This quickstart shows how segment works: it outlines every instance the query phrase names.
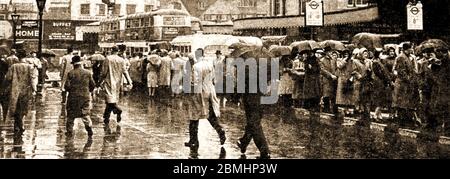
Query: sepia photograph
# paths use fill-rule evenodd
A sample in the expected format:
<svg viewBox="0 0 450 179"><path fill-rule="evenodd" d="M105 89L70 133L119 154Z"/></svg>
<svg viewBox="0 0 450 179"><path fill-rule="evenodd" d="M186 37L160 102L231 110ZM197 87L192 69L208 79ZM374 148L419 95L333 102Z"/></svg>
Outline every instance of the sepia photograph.
<svg viewBox="0 0 450 179"><path fill-rule="evenodd" d="M241 173L276 173L283 169L271 159L450 159L450 0L0 0L0 159L184 159L191 161L198 159L240 159L238 161L253 161L259 164L239 164L231 162L214 166L189 166L189 162L175 163L167 169L174 174L193 174L206 175L210 172Z"/></svg>

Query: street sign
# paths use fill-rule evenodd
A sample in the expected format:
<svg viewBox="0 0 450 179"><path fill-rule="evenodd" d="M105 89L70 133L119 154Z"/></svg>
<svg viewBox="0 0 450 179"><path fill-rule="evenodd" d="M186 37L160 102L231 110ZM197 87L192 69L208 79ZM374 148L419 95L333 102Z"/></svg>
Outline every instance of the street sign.
<svg viewBox="0 0 450 179"><path fill-rule="evenodd" d="M421 2L419 0L415 5L411 3L410 2L407 6L407 17L408 25L407 23L408 29L409 30L423 30L423 6Z"/></svg>
<svg viewBox="0 0 450 179"><path fill-rule="evenodd" d="M38 22L37 20L22 20L16 27L16 32L15 32L17 40L18 39L39 39L39 35Z"/></svg>
<svg viewBox="0 0 450 179"><path fill-rule="evenodd" d="M75 28L72 23L71 21L63 20L57 20L53 21L47 21L44 25L44 39L47 40L75 40Z"/></svg>
<svg viewBox="0 0 450 179"><path fill-rule="evenodd" d="M324 21L323 14L323 1L321 0L312 0L309 2L307 2L306 8L306 12L305 19L306 17L305 23L306 21L306 26L323 26Z"/></svg>

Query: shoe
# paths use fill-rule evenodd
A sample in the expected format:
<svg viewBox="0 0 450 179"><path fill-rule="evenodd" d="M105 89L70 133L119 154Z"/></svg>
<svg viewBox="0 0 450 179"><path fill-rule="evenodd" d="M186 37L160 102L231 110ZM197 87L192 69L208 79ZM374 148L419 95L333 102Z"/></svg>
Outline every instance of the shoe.
<svg viewBox="0 0 450 179"><path fill-rule="evenodd" d="M263 160L267 159L271 159L270 155L268 154L264 154L266 155L262 155L258 157L255 158L258 159L263 159Z"/></svg>
<svg viewBox="0 0 450 179"><path fill-rule="evenodd" d="M189 128L189 132L190 140L184 144L187 147L193 148L197 148L199 147L198 134L198 127L199 121L190 121Z"/></svg>
<svg viewBox="0 0 450 179"><path fill-rule="evenodd" d="M117 113L117 123L120 123L122 119L121 114L120 112L118 115Z"/></svg>
<svg viewBox="0 0 450 179"><path fill-rule="evenodd" d="M224 144L226 140L226 138L225 131L222 130L219 135L220 140L220 144L223 145L224 145Z"/></svg>
<svg viewBox="0 0 450 179"><path fill-rule="evenodd" d="M242 154L244 154L246 151L245 145L244 147L243 144L239 141L237 141L237 145L239 148Z"/></svg>

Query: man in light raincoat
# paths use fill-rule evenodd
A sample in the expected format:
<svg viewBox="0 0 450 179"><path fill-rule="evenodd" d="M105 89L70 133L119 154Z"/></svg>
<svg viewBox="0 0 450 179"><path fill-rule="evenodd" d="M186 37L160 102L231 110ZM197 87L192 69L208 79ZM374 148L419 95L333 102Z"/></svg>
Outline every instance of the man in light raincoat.
<svg viewBox="0 0 450 179"><path fill-rule="evenodd" d="M131 87L132 85L132 81L129 74L127 70L127 61L123 58L118 55L119 50L116 46L112 50L112 55L108 56L105 61L102 68L101 77L101 85L104 90L106 94L106 106L105 111L103 116L105 125L109 124L111 112L117 113L117 122L120 122L122 118L121 116L122 112L121 108L118 105L119 100L123 82L123 75Z"/></svg>
<svg viewBox="0 0 450 179"><path fill-rule="evenodd" d="M6 75L5 78L6 83L9 87L9 113L14 119L14 133L20 135L24 132L23 124L23 118L27 115L30 103L33 95L37 89L37 84L33 84L36 79L38 78L38 74L33 65L27 63L23 55L19 55L21 59L20 63L17 63L11 66Z"/></svg>
<svg viewBox="0 0 450 179"><path fill-rule="evenodd" d="M224 144L226 139L225 132L222 126L219 121L220 113L220 107L218 97L217 99L214 83L214 78L215 74L214 67L213 63L207 61L204 57L204 53L203 49L198 49L195 53L196 58L198 62L193 65L191 73L193 73L193 91L191 91L190 99L188 107L190 108L190 123L189 128L190 138L189 142L185 142L185 146L195 150L197 150L199 146L198 135L198 131L199 119L203 119L207 117L209 122L219 135L221 145Z"/></svg>

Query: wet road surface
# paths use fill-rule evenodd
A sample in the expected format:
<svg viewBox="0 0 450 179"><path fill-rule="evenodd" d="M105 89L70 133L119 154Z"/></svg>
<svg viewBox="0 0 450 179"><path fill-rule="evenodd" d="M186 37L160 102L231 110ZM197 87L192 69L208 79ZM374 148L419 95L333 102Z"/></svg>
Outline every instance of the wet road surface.
<svg viewBox="0 0 450 179"><path fill-rule="evenodd" d="M114 114L110 125L105 128L101 118L105 105L100 101L95 102L92 111L92 118L94 126L94 135L92 140L88 140L81 118L76 120L74 129L75 133L74 140L65 138L65 118L64 110L65 106L61 104L60 92L58 88L47 88L45 95L37 100L33 108L29 113L24 122L26 131L20 138L13 135L13 122L9 120L0 122L0 158L40 158L99 159L189 159L189 149L183 145L189 139L188 130L188 120L185 116L182 99L174 99L168 103L152 100L143 94L138 92L132 93L122 99L121 106L124 110L122 123L116 124ZM321 159L338 158L450 158L450 146L382 131L350 125L335 125L328 122L317 122L324 120L297 111L295 119L285 119L275 112L268 111L262 122L263 128L269 142L272 158L317 158ZM200 142L199 159L216 159L221 158L238 159L241 155L235 143L244 133L245 120L243 110L235 104L229 104L226 108L222 109L222 116L221 120L226 130L227 140L224 146L225 151L221 150L218 135L206 120L201 120L199 127L199 138ZM247 158L255 158L260 154L252 141L247 151Z"/></svg>

